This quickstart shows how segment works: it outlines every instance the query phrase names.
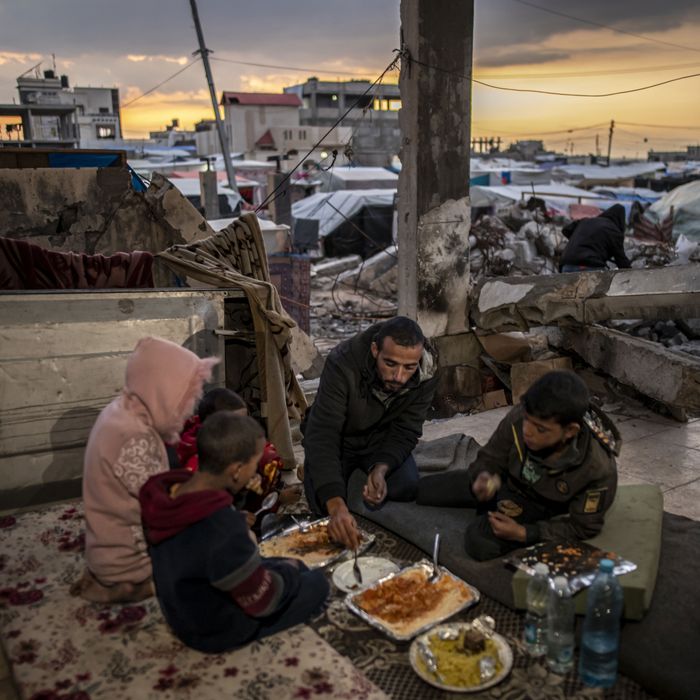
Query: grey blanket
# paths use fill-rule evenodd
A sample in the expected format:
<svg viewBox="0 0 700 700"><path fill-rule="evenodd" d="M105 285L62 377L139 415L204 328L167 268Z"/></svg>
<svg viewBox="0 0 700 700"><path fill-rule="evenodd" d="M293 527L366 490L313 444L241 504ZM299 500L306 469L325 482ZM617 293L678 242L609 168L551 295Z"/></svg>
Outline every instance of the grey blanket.
<svg viewBox="0 0 700 700"><path fill-rule="evenodd" d="M463 467L471 463L475 458L480 446L478 442L471 437L461 433L455 433L429 441L419 441L413 452L413 456L420 472L434 472Z"/></svg>

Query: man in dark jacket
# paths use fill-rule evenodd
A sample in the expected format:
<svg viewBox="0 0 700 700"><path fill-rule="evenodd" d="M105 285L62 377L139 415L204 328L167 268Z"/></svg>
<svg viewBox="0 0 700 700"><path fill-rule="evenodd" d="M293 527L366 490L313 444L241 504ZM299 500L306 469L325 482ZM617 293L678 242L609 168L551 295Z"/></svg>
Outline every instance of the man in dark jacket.
<svg viewBox="0 0 700 700"><path fill-rule="evenodd" d="M369 475L362 494L370 506L378 506L386 499L407 501L415 499L419 471L411 454L422 432L422 426L433 398L436 384L436 359L417 323L405 317L397 317L382 323L378 323L335 348L327 358L316 397L302 427L305 453L304 486L309 506L315 514L330 514L329 533L336 540L354 549L360 544L356 523L346 504L346 489L350 474L357 468Z"/></svg>
<svg viewBox="0 0 700 700"><path fill-rule="evenodd" d="M569 240L561 258L561 272L567 272L607 269L607 261L612 259L619 268L629 268L631 264L624 251L625 209L621 204L615 204L596 217L584 219L571 223L563 229L563 233Z"/></svg>
<svg viewBox="0 0 700 700"><path fill-rule="evenodd" d="M548 373L535 382L524 395L522 402L506 416L468 470L456 470L426 477L420 480L417 503L427 505L477 508L477 517L467 526L465 546L468 554L477 560L492 559L519 547L542 541L591 538L601 530L606 512L614 500L617 483L616 457L620 446L619 433L608 417L590 403L588 391L584 383L572 372L558 371Z"/></svg>

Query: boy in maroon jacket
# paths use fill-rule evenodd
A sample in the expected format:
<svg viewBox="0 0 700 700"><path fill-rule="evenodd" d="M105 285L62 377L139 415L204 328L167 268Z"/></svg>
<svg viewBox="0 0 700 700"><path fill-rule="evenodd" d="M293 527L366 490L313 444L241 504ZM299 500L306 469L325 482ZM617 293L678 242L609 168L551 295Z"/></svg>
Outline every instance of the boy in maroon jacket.
<svg viewBox="0 0 700 700"><path fill-rule="evenodd" d="M198 433L199 470L193 473L186 470L174 470L153 476L141 489L140 496L144 529L149 544L157 595L163 614L177 636L187 645L204 652L217 653L240 646L303 622L321 611L330 588L322 571L310 571L301 561L281 558L261 558L254 535L250 532L244 515L232 508L232 494L242 490L254 475L265 444L263 431L253 419L222 410L209 417Z"/></svg>

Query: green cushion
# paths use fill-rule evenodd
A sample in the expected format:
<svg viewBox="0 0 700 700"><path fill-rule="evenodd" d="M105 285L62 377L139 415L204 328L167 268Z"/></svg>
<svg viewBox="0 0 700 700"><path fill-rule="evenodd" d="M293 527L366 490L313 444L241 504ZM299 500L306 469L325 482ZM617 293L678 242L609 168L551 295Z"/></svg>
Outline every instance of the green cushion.
<svg viewBox="0 0 700 700"><path fill-rule="evenodd" d="M626 485L619 487L613 504L606 515L605 524L601 533L589 541L592 545L611 551L637 564L637 569L619 578L624 594L625 603L623 615L625 619L640 620L650 605L655 585L660 556L663 507L663 497L659 487L654 485ZM515 607L525 608L525 595L529 575L517 570L512 581ZM584 614L586 609L587 588L575 595L577 613Z"/></svg>

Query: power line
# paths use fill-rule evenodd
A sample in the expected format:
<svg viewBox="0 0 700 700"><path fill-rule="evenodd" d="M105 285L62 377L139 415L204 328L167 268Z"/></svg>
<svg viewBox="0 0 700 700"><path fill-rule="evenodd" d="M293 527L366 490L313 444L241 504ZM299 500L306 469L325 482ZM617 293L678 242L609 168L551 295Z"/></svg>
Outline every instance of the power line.
<svg viewBox="0 0 700 700"><path fill-rule="evenodd" d="M126 103L121 105L119 109L126 109L137 101L150 94L162 86L182 73L200 60L202 60L197 56L196 58L176 72L150 89Z"/></svg>
<svg viewBox="0 0 700 700"><path fill-rule="evenodd" d="M593 26L610 30L620 34L630 36L651 42L665 45L685 50L700 52L700 49L696 47L691 47L666 41L616 28L612 26L575 16L555 10L524 0L512 0L513 2L530 7L558 16L570 19Z"/></svg>
<svg viewBox="0 0 700 700"><path fill-rule="evenodd" d="M690 75L681 76L649 85L623 90L604 93L572 93L526 88L511 88L494 85L477 80L473 80L473 82L489 88L507 91L530 93L572 97L597 98L608 97L638 92L648 90L668 84L696 77L700 77L700 73L688 74Z"/></svg>
<svg viewBox="0 0 700 700"><path fill-rule="evenodd" d="M614 75L638 73L644 73L657 72L677 69L682 68L692 68L700 66L698 62L671 64L663 66L649 66L642 68L623 68L612 70L580 71L573 71L542 73L517 73L486 75L479 75L479 79L505 79L544 78L563 78Z"/></svg>
<svg viewBox="0 0 700 700"><path fill-rule="evenodd" d="M608 126L608 121L583 127L572 127L567 129L539 132L505 132L495 129L499 134L507 136L544 136L569 133L580 131L586 131Z"/></svg>
<svg viewBox="0 0 700 700"><path fill-rule="evenodd" d="M360 73L345 71L334 71L325 69L309 68L261 63L250 62L216 57L211 57L211 60L215 61L258 67L299 72L316 73L323 73L336 76L343 76L366 77L368 73Z"/></svg>
<svg viewBox="0 0 700 700"><path fill-rule="evenodd" d="M700 77L700 73L691 74L670 79L649 85L623 90L604 93L574 93L544 90L531 88L512 88L494 85L481 81L469 76L423 62L410 56L409 61L425 67L434 70L466 80L493 89L512 92L543 94L558 96L574 97L595 98L607 97L643 91L675 82L692 78Z"/></svg>
<svg viewBox="0 0 700 700"><path fill-rule="evenodd" d="M696 130L700 131L700 125L687 126L675 125L664 125L644 124L628 122L623 122L621 121L617 123L627 126L630 126L648 128L676 129L685 130Z"/></svg>

